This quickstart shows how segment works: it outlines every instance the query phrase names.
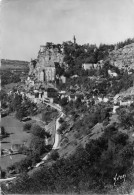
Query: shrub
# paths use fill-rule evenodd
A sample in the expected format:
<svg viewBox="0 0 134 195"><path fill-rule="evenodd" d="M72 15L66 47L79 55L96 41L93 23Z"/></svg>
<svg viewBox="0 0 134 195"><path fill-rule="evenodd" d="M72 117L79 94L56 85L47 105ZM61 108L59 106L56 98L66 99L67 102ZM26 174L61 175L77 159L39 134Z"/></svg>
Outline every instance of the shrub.
<svg viewBox="0 0 134 195"><path fill-rule="evenodd" d="M64 122L64 119L61 117L60 116L59 122L60 124Z"/></svg>
<svg viewBox="0 0 134 195"><path fill-rule="evenodd" d="M82 135L81 131L76 131L78 132L75 132L74 136L76 139L80 139Z"/></svg>
<svg viewBox="0 0 134 195"><path fill-rule="evenodd" d="M46 150L45 139L43 138L41 138L37 136L33 136L30 143L30 148L32 155L40 154L38 155L40 155L46 152Z"/></svg>
<svg viewBox="0 0 134 195"><path fill-rule="evenodd" d="M48 123L48 122L52 121L50 120L54 118L57 117L58 113L57 110L53 109L50 109L47 111L42 112L42 120Z"/></svg>
<svg viewBox="0 0 134 195"><path fill-rule="evenodd" d="M39 136L37 137L44 138L46 135L46 133L44 129L38 125L37 126L36 124L32 126L31 133L35 136Z"/></svg>
<svg viewBox="0 0 134 195"><path fill-rule="evenodd" d="M29 149L25 146L23 146L19 148L18 151L18 152L22 154L27 155L29 154Z"/></svg>
<svg viewBox="0 0 134 195"><path fill-rule="evenodd" d="M1 130L1 135L6 135L6 132L4 127L2 125Z"/></svg>
<svg viewBox="0 0 134 195"><path fill-rule="evenodd" d="M35 164L40 162L41 161L40 154L36 153L36 154L30 156L30 158L32 161L32 166L36 165Z"/></svg>
<svg viewBox="0 0 134 195"><path fill-rule="evenodd" d="M9 137L7 136L10 134L8 134L3 126L1 128L1 133L0 131L1 138Z"/></svg>
<svg viewBox="0 0 134 195"><path fill-rule="evenodd" d="M21 173L18 177L17 175L17 179L11 184L13 185L11 185L13 190L15 190L15 193L18 193L23 191L24 192L25 195L25 192L24 191L27 190L28 190L28 186L29 178L28 174L25 172ZM22 184L23 182L23 186ZM15 187L16 186L18 187Z"/></svg>
<svg viewBox="0 0 134 195"><path fill-rule="evenodd" d="M65 97L64 99L63 97L60 101L60 105L62 106L66 106L68 103L68 99Z"/></svg>
<svg viewBox="0 0 134 195"><path fill-rule="evenodd" d="M32 124L30 123L25 123L23 127L23 131L30 131L32 126Z"/></svg>
<svg viewBox="0 0 134 195"><path fill-rule="evenodd" d="M28 113L26 109L24 109L26 108L22 106L18 108L17 107L16 114L15 115L17 119L22 120L23 118L28 116Z"/></svg>
<svg viewBox="0 0 134 195"><path fill-rule="evenodd" d="M67 127L67 123L65 122L63 122L57 131L59 134L63 134L63 133Z"/></svg>
<svg viewBox="0 0 134 195"><path fill-rule="evenodd" d="M43 112L42 115L42 120L46 122L49 122L50 120L50 112Z"/></svg>
<svg viewBox="0 0 134 195"><path fill-rule="evenodd" d="M71 145L76 146L78 144L77 141L78 140L73 140L71 143Z"/></svg>
<svg viewBox="0 0 134 195"><path fill-rule="evenodd" d="M6 176L6 171L1 169L1 168L0 166L0 171L1 173L0 174L1 178L5 178Z"/></svg>
<svg viewBox="0 0 134 195"><path fill-rule="evenodd" d="M55 161L59 158L59 154L58 151L54 150L53 150L50 156L50 160L51 159Z"/></svg>
<svg viewBox="0 0 134 195"><path fill-rule="evenodd" d="M109 122L106 118L103 122L103 126L107 126L109 123Z"/></svg>

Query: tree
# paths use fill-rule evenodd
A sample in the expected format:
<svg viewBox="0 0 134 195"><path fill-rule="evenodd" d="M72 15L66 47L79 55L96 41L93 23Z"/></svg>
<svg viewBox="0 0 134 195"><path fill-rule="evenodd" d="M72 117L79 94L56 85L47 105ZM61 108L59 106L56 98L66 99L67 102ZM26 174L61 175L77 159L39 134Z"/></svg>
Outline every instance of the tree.
<svg viewBox="0 0 134 195"><path fill-rule="evenodd" d="M15 98L13 98L13 103L12 101L13 107L13 109L14 111L19 110L20 107L22 102L22 96L19 94L15 94Z"/></svg>
<svg viewBox="0 0 134 195"><path fill-rule="evenodd" d="M120 125L123 127L128 129L129 128L134 126L134 111L130 109L128 109L121 107L123 108L120 108L117 110L118 118L120 122Z"/></svg>
<svg viewBox="0 0 134 195"><path fill-rule="evenodd" d="M4 138L9 136L9 135L6 131L3 125L1 128L1 133L0 131L1 138Z"/></svg>
<svg viewBox="0 0 134 195"><path fill-rule="evenodd" d="M67 124L66 122L63 122L59 128L58 131L59 134L63 134L63 133L66 129L68 125Z"/></svg>
<svg viewBox="0 0 134 195"><path fill-rule="evenodd" d="M4 127L2 125L1 130L1 135L6 135L6 132Z"/></svg>
<svg viewBox="0 0 134 195"><path fill-rule="evenodd" d="M21 107L17 108L16 113L15 115L17 119L22 120L23 118L28 116L28 111L24 108L26 107L20 106Z"/></svg>
<svg viewBox="0 0 134 195"><path fill-rule="evenodd" d="M12 185L12 189L11 194L13 190L15 193L19 193L24 192L24 193L28 191L28 187L30 179L29 175L25 172L24 172L20 174Z"/></svg>
<svg viewBox="0 0 134 195"><path fill-rule="evenodd" d="M59 122L61 125L64 121L65 120L61 117L60 116Z"/></svg>
<svg viewBox="0 0 134 195"><path fill-rule="evenodd" d="M44 138L43 138L36 136L32 136L32 138L30 144L30 149L32 153L32 155L36 156L34 155L40 155L46 152L45 142Z"/></svg>
<svg viewBox="0 0 134 195"><path fill-rule="evenodd" d="M34 136L38 136L40 138L45 138L46 136L46 134L45 129L44 129L38 125L36 125L36 124L32 126L31 132Z"/></svg>
<svg viewBox="0 0 134 195"><path fill-rule="evenodd" d="M60 100L60 105L63 106L67 105L68 103L68 99L65 97Z"/></svg>
<svg viewBox="0 0 134 195"><path fill-rule="evenodd" d="M55 161L59 158L59 154L58 151L54 150L53 150L50 156L51 159Z"/></svg>
<svg viewBox="0 0 134 195"><path fill-rule="evenodd" d="M32 126L32 124L30 123L25 123L23 127L23 131L30 131Z"/></svg>
<svg viewBox="0 0 134 195"><path fill-rule="evenodd" d="M12 101L13 103L13 108L15 109L16 113L16 118L20 120L22 120L23 117L28 117L26 116L32 115L32 116L36 114L37 108L36 104L32 102L27 98L25 98L22 102L22 96L20 95L18 95L16 96L17 100L16 99Z"/></svg>
<svg viewBox="0 0 134 195"><path fill-rule="evenodd" d="M1 169L1 166L0 169L0 175L1 177L0 178L5 178L6 176L6 171Z"/></svg>
<svg viewBox="0 0 134 195"><path fill-rule="evenodd" d="M1 90L0 93L0 94L1 107L4 109L8 107L7 102L8 98L7 93L3 90Z"/></svg>

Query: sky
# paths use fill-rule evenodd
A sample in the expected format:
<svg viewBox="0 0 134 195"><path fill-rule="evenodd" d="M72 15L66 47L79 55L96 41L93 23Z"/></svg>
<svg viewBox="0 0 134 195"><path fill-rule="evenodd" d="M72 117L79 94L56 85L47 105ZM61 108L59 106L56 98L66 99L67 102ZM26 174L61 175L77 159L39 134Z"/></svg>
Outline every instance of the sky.
<svg viewBox="0 0 134 195"><path fill-rule="evenodd" d="M1 51L1 58L15 60L25 60L30 61L31 58L36 58L40 47L40 45L45 45L46 42L61 43L64 41L73 41L73 36L76 35L76 40L78 44L84 44L86 43L99 45L101 43L109 44L118 42L123 41L128 38L134 38L134 0L0 0L0 9L1 45L0 43Z"/></svg>

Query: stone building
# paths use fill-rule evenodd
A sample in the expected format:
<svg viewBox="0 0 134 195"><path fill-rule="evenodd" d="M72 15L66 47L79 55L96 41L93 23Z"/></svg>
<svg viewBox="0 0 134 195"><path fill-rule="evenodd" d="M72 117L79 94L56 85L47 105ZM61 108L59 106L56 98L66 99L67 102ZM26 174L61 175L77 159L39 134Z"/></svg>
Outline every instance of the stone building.
<svg viewBox="0 0 134 195"><path fill-rule="evenodd" d="M86 70L91 70L89 69L93 68L93 64L91 63L85 63L83 64L82 65L83 69Z"/></svg>
<svg viewBox="0 0 134 195"><path fill-rule="evenodd" d="M52 43L46 43L46 45L41 45L39 50L38 55L36 60L31 60L31 62L29 64L29 75L34 76L34 79L41 82L48 82L53 81L55 80L56 72L56 67L57 65L62 66L64 55L64 50L62 46L63 45L57 44L59 45L55 45Z"/></svg>

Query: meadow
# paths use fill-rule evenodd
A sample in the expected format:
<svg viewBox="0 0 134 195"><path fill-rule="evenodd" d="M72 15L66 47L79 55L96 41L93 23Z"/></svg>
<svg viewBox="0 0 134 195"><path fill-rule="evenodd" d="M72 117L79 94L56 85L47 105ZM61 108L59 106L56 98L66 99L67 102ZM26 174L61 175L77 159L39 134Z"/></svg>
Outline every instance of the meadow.
<svg viewBox="0 0 134 195"><path fill-rule="evenodd" d="M29 139L30 141L31 134L24 131L23 130L23 122L21 122L14 117L14 115L8 115L10 116L3 117L1 120L1 126L4 126L5 130L9 133L9 137L5 138L1 141L1 148L6 149L10 149L13 143L14 144L23 144L24 142L28 143ZM11 156L1 157L1 168L4 169L8 166L14 164L12 163L17 162L19 161L26 156L23 155L21 154L15 154L17 155L12 155L12 159L9 157Z"/></svg>

